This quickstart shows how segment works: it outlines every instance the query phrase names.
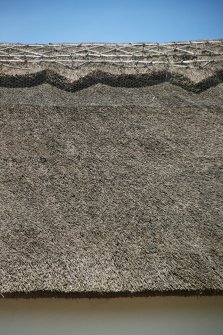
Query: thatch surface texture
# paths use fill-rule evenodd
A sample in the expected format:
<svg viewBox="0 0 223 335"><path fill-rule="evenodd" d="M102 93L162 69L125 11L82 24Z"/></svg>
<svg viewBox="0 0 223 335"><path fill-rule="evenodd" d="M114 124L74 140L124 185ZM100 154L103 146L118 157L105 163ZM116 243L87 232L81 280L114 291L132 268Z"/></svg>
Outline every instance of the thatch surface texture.
<svg viewBox="0 0 223 335"><path fill-rule="evenodd" d="M134 88L113 87L100 83L75 92L66 92L46 83L34 87L18 88L0 87L0 284L0 293L2 297L13 295L40 295L49 292L57 294L97 295L150 294L198 294L223 294L223 173L223 87L221 83L199 93L189 91L167 81L158 85Z"/></svg>

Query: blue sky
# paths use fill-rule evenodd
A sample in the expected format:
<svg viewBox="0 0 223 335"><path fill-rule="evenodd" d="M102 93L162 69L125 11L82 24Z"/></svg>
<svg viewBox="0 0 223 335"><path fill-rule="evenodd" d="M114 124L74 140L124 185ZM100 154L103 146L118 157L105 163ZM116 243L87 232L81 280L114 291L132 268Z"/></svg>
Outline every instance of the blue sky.
<svg viewBox="0 0 223 335"><path fill-rule="evenodd" d="M181 1L172 0L168 1L160 0L140 0L136 1L130 0L115 0L111 1L93 0L94 1L86 0L79 1L71 0L38 0L34 1L30 0L0 0L0 42L42 43L71 42L146 42L156 41L158 42L202 39L223 38L223 0L189 0Z"/></svg>

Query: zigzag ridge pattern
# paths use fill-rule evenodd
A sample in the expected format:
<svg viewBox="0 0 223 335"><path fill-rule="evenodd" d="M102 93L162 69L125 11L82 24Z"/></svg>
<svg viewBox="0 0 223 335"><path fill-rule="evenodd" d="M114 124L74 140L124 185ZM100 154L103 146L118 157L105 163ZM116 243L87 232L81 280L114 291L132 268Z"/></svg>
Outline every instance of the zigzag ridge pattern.
<svg viewBox="0 0 223 335"><path fill-rule="evenodd" d="M185 76L181 74L172 73L168 71L159 71L146 74L113 74L101 71L94 71L72 82L71 82L65 77L51 70L46 69L35 73L23 75L0 75L0 87L17 88L28 87L32 87L46 83L65 91L72 92L76 92L99 83L115 87L137 88L142 87L151 86L167 82L185 89L185 90L196 93L200 93L223 82L223 70L217 70L210 76L197 83L195 83Z"/></svg>

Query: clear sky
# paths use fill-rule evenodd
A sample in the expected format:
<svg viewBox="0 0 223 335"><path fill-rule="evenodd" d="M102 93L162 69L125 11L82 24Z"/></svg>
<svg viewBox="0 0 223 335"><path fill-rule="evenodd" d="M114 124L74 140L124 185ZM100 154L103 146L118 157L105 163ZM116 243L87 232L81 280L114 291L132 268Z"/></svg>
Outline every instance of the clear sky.
<svg viewBox="0 0 223 335"><path fill-rule="evenodd" d="M80 1L70 0L0 0L0 42L40 43L71 42L144 42L158 41L156 42L187 40L223 38L223 0L165 0L115 0L111 1L101 0L84 0Z"/></svg>

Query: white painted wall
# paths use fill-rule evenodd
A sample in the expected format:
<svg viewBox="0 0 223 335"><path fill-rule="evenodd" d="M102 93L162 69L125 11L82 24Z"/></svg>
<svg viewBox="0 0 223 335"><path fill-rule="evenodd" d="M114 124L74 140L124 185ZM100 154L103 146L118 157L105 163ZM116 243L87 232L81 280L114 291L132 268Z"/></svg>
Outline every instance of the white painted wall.
<svg viewBox="0 0 223 335"><path fill-rule="evenodd" d="M125 335L194 335L223 335L223 297L190 297L186 298L176 297L154 297L152 298L135 298L97 299L39 299L18 299L0 300L0 335L77 335L99 335L103 334L110 335L118 334Z"/></svg>

